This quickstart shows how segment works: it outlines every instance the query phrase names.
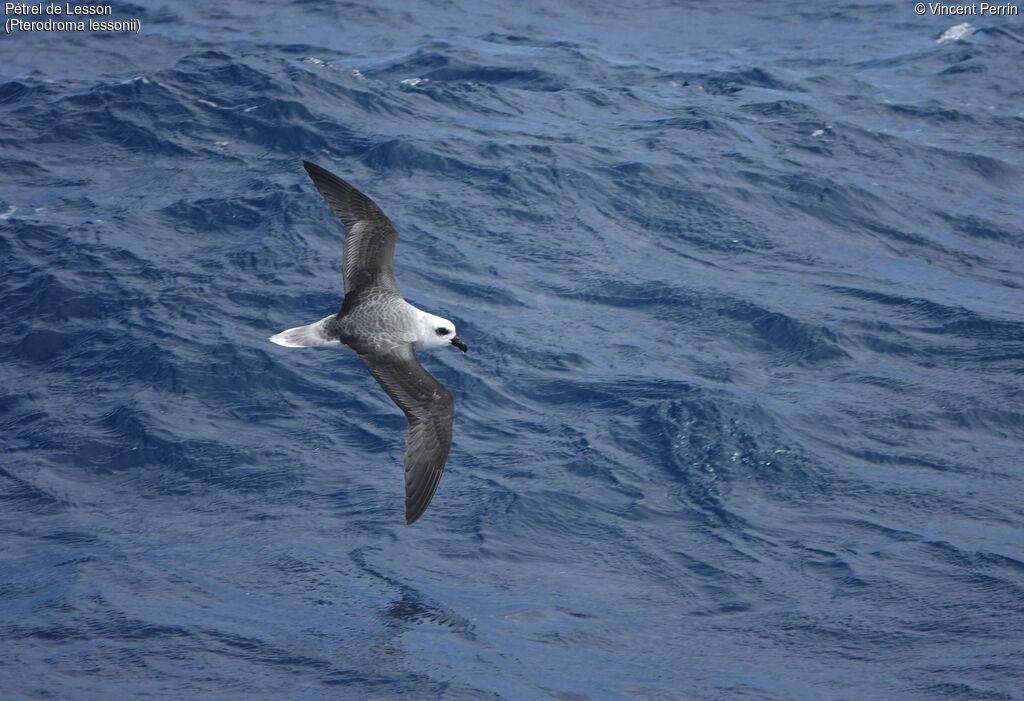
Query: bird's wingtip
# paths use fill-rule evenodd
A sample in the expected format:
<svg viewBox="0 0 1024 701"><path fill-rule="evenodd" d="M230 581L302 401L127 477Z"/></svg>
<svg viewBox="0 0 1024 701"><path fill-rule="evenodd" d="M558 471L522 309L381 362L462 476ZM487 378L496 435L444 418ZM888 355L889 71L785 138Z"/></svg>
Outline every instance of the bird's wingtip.
<svg viewBox="0 0 1024 701"><path fill-rule="evenodd" d="M406 508L406 525L411 525L417 521L425 512L429 503L430 499L426 499L426 503L421 502L413 504L407 501Z"/></svg>

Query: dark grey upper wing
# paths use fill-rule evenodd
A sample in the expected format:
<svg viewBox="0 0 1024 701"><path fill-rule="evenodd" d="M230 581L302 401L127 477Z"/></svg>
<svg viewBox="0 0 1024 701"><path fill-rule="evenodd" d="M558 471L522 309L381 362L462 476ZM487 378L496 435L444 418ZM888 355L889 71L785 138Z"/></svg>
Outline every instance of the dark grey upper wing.
<svg viewBox="0 0 1024 701"><path fill-rule="evenodd" d="M345 226L346 234L344 245L343 268L344 290L348 292L369 285L381 286L399 293L393 270L393 256L398 233L389 219L371 199L349 184L323 168L307 161L302 161L305 169L326 201Z"/></svg>
<svg viewBox="0 0 1024 701"><path fill-rule="evenodd" d="M403 410L409 423L405 455L406 512L407 525L416 521L426 509L437 487L451 447L454 410L454 396L422 367L416 358L411 344L405 344L386 354L360 353L360 357L371 373L397 405Z"/></svg>

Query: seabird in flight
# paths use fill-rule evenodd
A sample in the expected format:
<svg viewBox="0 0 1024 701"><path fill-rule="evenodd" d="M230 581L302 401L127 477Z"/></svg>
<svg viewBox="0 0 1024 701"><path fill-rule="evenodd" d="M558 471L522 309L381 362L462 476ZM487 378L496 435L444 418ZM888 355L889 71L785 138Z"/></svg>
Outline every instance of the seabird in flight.
<svg viewBox="0 0 1024 701"><path fill-rule="evenodd" d="M331 345L348 346L357 353L375 379L406 416L409 424L405 452L406 523L414 523L425 511L437 487L451 447L454 410L454 396L420 365L414 351L452 345L465 352L468 346L457 336L452 321L424 312L403 300L393 272L393 256L398 233L391 221L372 200L351 185L317 165L304 161L305 170L346 229L343 256L344 301L339 312L308 325L291 328L269 338L281 346L302 347Z"/></svg>

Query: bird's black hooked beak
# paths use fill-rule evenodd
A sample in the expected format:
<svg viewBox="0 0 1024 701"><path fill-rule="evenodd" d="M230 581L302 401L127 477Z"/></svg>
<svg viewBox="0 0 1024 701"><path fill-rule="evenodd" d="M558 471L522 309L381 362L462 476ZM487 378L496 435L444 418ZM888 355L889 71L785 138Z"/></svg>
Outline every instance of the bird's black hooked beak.
<svg viewBox="0 0 1024 701"><path fill-rule="evenodd" d="M451 339L450 344L460 349L463 353L467 352L467 345L458 337L456 336Z"/></svg>

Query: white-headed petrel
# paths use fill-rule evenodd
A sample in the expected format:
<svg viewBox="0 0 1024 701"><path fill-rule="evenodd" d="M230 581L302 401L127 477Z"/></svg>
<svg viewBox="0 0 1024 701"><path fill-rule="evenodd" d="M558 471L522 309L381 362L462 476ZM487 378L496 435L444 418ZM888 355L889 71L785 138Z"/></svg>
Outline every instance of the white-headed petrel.
<svg viewBox="0 0 1024 701"><path fill-rule="evenodd" d="M302 347L345 344L355 351L384 390L405 414L409 424L405 454L406 524L414 523L425 511L437 487L451 446L454 409L454 396L419 364L414 351L452 345L465 352L468 348L456 334L452 321L422 311L403 300L393 272L393 256L398 233L391 221L372 200L351 185L317 165L304 161L305 170L346 229L343 254L344 301L339 312L309 325L291 328L269 338L281 346Z"/></svg>

